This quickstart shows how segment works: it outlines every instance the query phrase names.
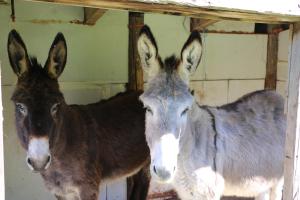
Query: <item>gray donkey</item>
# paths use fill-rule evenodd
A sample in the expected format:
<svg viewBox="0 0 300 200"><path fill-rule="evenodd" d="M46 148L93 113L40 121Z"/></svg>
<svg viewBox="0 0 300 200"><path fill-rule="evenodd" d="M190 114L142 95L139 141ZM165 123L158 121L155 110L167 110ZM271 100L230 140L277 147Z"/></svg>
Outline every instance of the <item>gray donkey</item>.
<svg viewBox="0 0 300 200"><path fill-rule="evenodd" d="M254 197L258 199L275 199L280 200L282 195L284 148L286 121L284 114L284 99L273 91L258 91L247 95L233 103L218 107L201 106L197 104L188 87L189 76L196 70L201 58L202 47L199 32L192 32L182 49L180 60L172 56L162 61L158 54L158 48L149 27L145 26L141 31L138 42L138 50L144 71L149 75L149 83L147 88L140 98L147 110L146 115L146 138L151 154L151 164L150 169L153 179L165 183L171 183L182 200L220 199L222 195L227 196L231 195L235 196Z"/></svg>

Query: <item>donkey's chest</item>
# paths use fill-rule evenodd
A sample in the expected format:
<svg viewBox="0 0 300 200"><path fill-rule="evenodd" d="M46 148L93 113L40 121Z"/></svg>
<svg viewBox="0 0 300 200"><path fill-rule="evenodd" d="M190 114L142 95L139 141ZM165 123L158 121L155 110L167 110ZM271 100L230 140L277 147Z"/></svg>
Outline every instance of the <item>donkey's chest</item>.
<svg viewBox="0 0 300 200"><path fill-rule="evenodd" d="M65 173L59 170L54 170L43 174L42 176L44 180L45 184L47 188L52 194L63 197L67 199L77 199L80 193L79 188L75 183L73 179L71 174Z"/></svg>
<svg viewBox="0 0 300 200"><path fill-rule="evenodd" d="M219 178L211 167L209 166L196 167L188 161L184 159L184 162L179 161L177 170L176 175L173 181L173 185L178 193L181 199L187 199L185 200L196 199L213 199L217 195L213 189L214 187L216 191L223 188L218 188Z"/></svg>

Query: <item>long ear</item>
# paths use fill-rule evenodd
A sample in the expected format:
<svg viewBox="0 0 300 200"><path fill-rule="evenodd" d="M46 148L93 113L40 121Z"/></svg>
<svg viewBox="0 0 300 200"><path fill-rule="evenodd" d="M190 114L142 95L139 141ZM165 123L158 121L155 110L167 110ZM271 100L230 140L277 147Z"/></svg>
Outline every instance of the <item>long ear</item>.
<svg viewBox="0 0 300 200"><path fill-rule="evenodd" d="M138 51L143 69L148 75L150 79L151 78L157 74L160 70L161 66L158 57L158 49L156 43L156 42L150 29L146 24L141 30L140 33L137 44L138 48Z"/></svg>
<svg viewBox="0 0 300 200"><path fill-rule="evenodd" d="M67 48L65 39L62 33L58 33L55 38L49 51L48 59L47 60L45 66L45 68L48 73L48 74L50 77L55 79L59 77L63 71L66 63L67 57Z"/></svg>
<svg viewBox="0 0 300 200"><path fill-rule="evenodd" d="M22 39L16 30L11 30L8 36L8 40L7 47L9 59L11 66L15 74L19 77L23 74L29 70L30 64L27 52L26 47Z"/></svg>
<svg viewBox="0 0 300 200"><path fill-rule="evenodd" d="M178 69L179 73L183 80L187 81L188 83L189 79L189 76L193 74L196 70L200 62L202 53L202 43L200 35L198 31L193 31L184 45L181 52L181 62Z"/></svg>

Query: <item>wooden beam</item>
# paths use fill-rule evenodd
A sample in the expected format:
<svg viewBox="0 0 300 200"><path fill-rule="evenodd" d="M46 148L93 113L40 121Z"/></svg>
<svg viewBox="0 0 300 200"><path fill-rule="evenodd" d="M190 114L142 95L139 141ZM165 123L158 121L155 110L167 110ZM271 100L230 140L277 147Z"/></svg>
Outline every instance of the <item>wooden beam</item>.
<svg viewBox="0 0 300 200"><path fill-rule="evenodd" d="M283 200L300 200L300 189L299 185L300 181L300 150L299 146L300 126L300 105L299 107L300 96L299 88L300 74L300 23L295 23L291 28L291 40L289 52L289 64L288 83L287 106L287 125L285 145L285 151L284 174L284 185Z"/></svg>
<svg viewBox="0 0 300 200"><path fill-rule="evenodd" d="M129 72L128 85L128 89L131 90L143 90L144 81L143 80L143 71L142 69L140 60L137 49L137 38L138 40L140 30L144 24L144 13L129 12L129 26L128 24L129 30L129 35L128 62Z"/></svg>
<svg viewBox="0 0 300 200"><path fill-rule="evenodd" d="M0 100L0 200L4 200L5 198L5 193L4 170L4 148L3 141L4 137L3 130L3 115L2 98L2 92L1 75L1 60L0 62L0 97L1 97Z"/></svg>
<svg viewBox="0 0 300 200"><path fill-rule="evenodd" d="M201 31L205 30L207 27L217 22L218 20L205 19L195 18L191 18L190 21L190 31L196 30Z"/></svg>
<svg viewBox="0 0 300 200"><path fill-rule="evenodd" d="M86 1L78 0L29 0L27 1L47 2L85 7L92 7L106 9L114 9L127 10L141 12L150 12L170 14L181 15L197 18L203 18L219 20L224 19L244 21L251 21L271 23L286 22L296 22L300 21L300 7L298 4L297 0L276 0L271 3L268 1L255 0L251 1L247 0L234 1L222 0L196 0L144 0L146 1L138 0L84 0Z"/></svg>
<svg viewBox="0 0 300 200"><path fill-rule="evenodd" d="M129 21L128 25L129 31L128 54L128 79L127 90L133 90L138 91L143 90L144 83L143 78L143 73L140 60L137 49L137 42L139 35L140 30L144 24L144 13L129 12ZM147 183L145 182L150 182L150 177L147 172L149 168L144 166L139 172L132 176L127 178L127 199L140 199L143 193L143 186Z"/></svg>
<svg viewBox="0 0 300 200"><path fill-rule="evenodd" d="M100 17L106 12L106 10L94 8L89 8L85 7L84 10L84 24L91 25L95 25L95 24Z"/></svg>
<svg viewBox="0 0 300 200"><path fill-rule="evenodd" d="M271 89L275 90L276 89L277 73L278 53L278 32L272 30L276 30L281 27L279 26L281 25L268 25L268 34L267 53L266 73L265 80L265 89Z"/></svg>

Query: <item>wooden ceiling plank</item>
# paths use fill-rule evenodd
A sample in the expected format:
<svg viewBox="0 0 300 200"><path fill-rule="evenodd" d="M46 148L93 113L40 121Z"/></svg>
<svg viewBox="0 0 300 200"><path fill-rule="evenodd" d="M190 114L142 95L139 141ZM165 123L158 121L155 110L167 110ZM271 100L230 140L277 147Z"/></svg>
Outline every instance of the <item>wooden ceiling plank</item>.
<svg viewBox="0 0 300 200"><path fill-rule="evenodd" d="M86 1L78 0L29 0L27 1L45 2L79 6L84 7L92 7L104 9L112 9L127 10L141 12L149 12L171 14L188 16L196 18L200 18L220 20L226 19L227 20L234 20L255 22L274 23L300 22L300 6L293 0L286 2L286 0L278 0L274 3L265 5L260 3L258 7L254 5L257 0L250 1L245 5L241 4L240 1L230 1L232 5L227 5L224 0L210 0L209 2L206 0L149 0L145 1L137 0L84 0ZM282 6L274 7L280 1ZM244 2L246 0L240 0Z"/></svg>

